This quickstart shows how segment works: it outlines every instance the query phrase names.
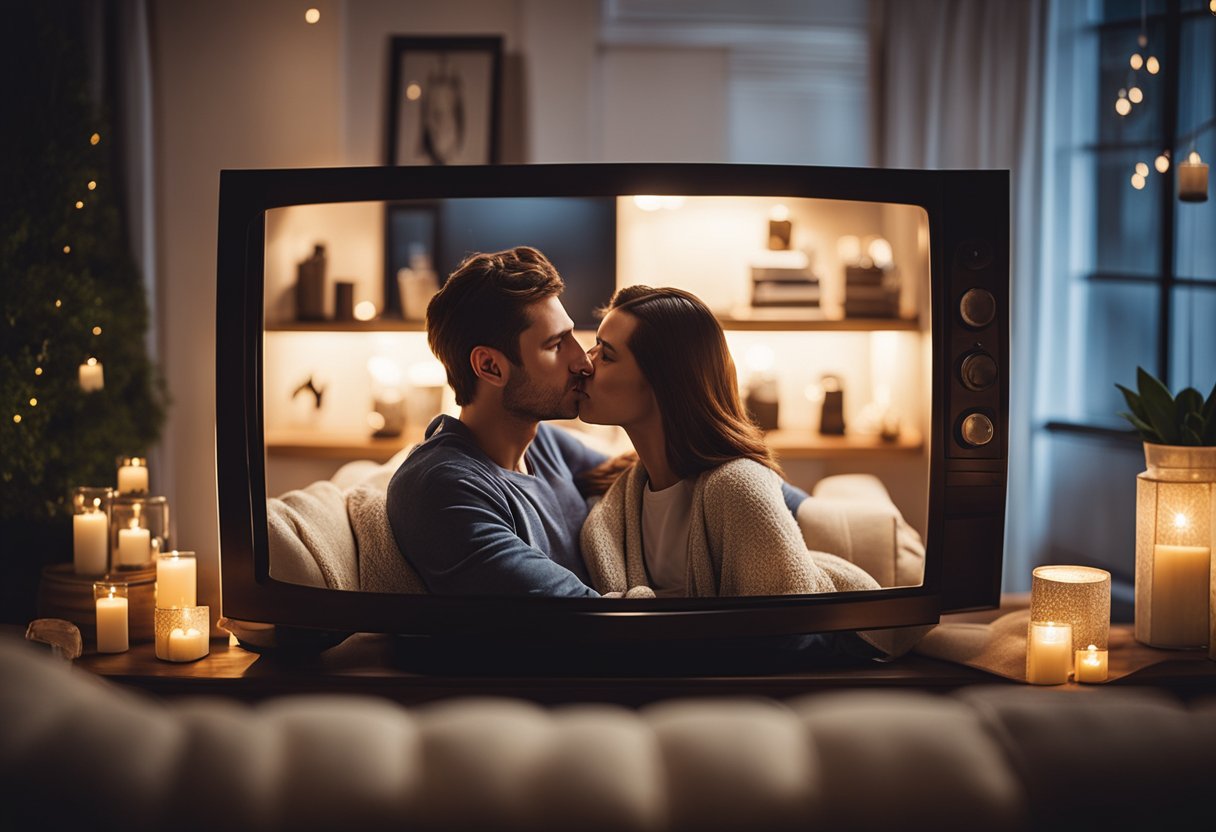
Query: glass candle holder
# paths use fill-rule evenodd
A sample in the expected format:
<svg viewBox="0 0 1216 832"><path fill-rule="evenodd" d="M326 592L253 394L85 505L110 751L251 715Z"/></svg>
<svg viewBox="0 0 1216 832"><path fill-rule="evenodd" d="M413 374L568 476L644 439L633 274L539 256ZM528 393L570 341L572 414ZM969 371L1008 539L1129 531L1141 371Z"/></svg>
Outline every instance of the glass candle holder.
<svg viewBox="0 0 1216 832"><path fill-rule="evenodd" d="M1028 683L1039 685L1055 685L1067 683L1073 657L1072 627L1068 624L1049 621L1031 621L1028 629L1026 674Z"/></svg>
<svg viewBox="0 0 1216 832"><path fill-rule="evenodd" d="M93 585L96 615L96 644L98 653L111 653L124 652L129 649L128 624L128 584L121 582L95 582Z"/></svg>
<svg viewBox="0 0 1216 832"><path fill-rule="evenodd" d="M105 575L109 569L109 535L111 503L114 491L107 487L93 487L83 486L72 489L71 506L73 513L73 563L75 573L85 575Z"/></svg>
<svg viewBox="0 0 1216 832"><path fill-rule="evenodd" d="M121 494L147 494L149 490L149 484L147 462L146 458L119 456L117 460L117 491Z"/></svg>
<svg viewBox="0 0 1216 832"><path fill-rule="evenodd" d="M1099 649L1107 649L1109 640L1111 593L1111 574L1105 570L1090 567L1065 565L1048 565L1035 568L1032 573L1031 603L1030 618L1035 621L1052 621L1071 625L1074 640L1081 648L1092 643Z"/></svg>
<svg viewBox="0 0 1216 832"><path fill-rule="evenodd" d="M1137 476L1135 615L1135 636L1138 641L1158 648L1199 648L1211 643L1211 554L1216 542L1216 447L1172 446L1144 443L1147 470Z"/></svg>
<svg viewBox="0 0 1216 832"><path fill-rule="evenodd" d="M175 662L195 661L209 654L210 608L204 605L165 609L157 608L154 612L155 654L158 659Z"/></svg>
<svg viewBox="0 0 1216 832"><path fill-rule="evenodd" d="M118 495L112 499L110 518L111 525L110 540L112 570L129 570L150 568L158 553L169 549L169 504L164 496L144 496Z"/></svg>

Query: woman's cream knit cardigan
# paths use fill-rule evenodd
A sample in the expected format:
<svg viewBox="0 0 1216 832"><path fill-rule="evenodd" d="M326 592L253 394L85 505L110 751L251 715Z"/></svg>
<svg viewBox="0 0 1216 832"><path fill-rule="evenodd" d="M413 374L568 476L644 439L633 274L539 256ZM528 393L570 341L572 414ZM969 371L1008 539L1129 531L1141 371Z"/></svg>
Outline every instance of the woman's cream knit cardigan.
<svg viewBox="0 0 1216 832"><path fill-rule="evenodd" d="M759 463L743 458L727 462L698 476L693 491L688 550L687 596L701 597L807 594L880 588L876 580L859 567L835 555L808 550L799 527L785 503L777 474ZM581 530L581 549L594 587L600 594L624 592L650 583L644 565L641 531L643 490L649 478L640 461L625 472L591 511Z"/></svg>

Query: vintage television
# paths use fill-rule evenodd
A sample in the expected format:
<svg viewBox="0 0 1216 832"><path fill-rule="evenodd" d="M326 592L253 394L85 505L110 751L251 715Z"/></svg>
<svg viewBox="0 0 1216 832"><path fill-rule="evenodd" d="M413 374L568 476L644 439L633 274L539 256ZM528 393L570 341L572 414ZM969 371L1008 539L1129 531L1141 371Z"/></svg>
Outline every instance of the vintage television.
<svg viewBox="0 0 1216 832"><path fill-rule="evenodd" d="M1009 188L1007 171L937 171L711 164L596 164L518 166L228 170L221 173L218 256L217 375L217 455L223 616L274 625L284 634L390 633L426 639L599 645L742 639L929 624L945 612L996 607L1001 582L1008 437ZM395 211L402 207L467 205L485 228L510 228L515 245L579 235L556 262L567 278L572 316L580 326L594 327L589 310L608 299L614 281L665 284L667 277L692 280L732 333L786 329L779 351L807 364L842 347L817 345L822 333L864 336L866 329L892 329L913 339L897 382L912 385L923 410L912 501L925 552L921 581L864 592L799 596L630 600L439 596L340 591L275 579L267 529L266 365L269 309L268 230L278 213L313 205L323 212L347 206L375 206L363 215L377 230L392 265ZM902 261L903 288L850 298L855 286L874 289L891 260ZM540 210L533 237L518 205L592 203L588 211ZM464 247L477 247L478 235L442 228L425 231ZM595 227L553 229L558 216L577 216ZM769 282L767 302L748 305L749 293ZM447 269L461 251L435 257ZM575 263L578 251L592 251L591 263ZM440 218L462 216L461 210L434 213ZM884 246L866 246L885 234Z"/></svg>

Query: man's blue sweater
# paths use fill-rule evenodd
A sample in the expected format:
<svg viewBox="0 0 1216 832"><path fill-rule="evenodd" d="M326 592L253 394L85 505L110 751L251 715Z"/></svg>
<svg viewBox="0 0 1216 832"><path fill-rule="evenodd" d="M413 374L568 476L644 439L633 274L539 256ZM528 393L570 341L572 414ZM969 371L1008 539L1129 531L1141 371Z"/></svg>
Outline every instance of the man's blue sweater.
<svg viewBox="0 0 1216 832"><path fill-rule="evenodd" d="M595 597L579 549L579 533L589 508L573 482L575 476L607 459L559 429L541 423L524 459L528 474L502 469L485 454L461 420L442 414L427 427L426 438L408 457L391 479L387 494L388 519L397 545L432 593L472 595L536 595L562 597Z"/></svg>

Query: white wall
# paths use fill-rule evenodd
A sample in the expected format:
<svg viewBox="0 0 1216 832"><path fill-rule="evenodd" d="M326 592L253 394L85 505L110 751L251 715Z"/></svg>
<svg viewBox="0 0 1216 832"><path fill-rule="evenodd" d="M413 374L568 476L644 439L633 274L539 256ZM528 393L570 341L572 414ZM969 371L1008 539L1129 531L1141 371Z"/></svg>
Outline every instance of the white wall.
<svg viewBox="0 0 1216 832"><path fill-rule="evenodd" d="M752 47L777 33L812 27L820 15L838 36L865 30L864 12L841 13L833 2L751 4L748 15L772 10L773 18L758 28L734 25L732 4L605 3L593 0L315 0L308 4L278 0L150 0L157 167L160 360L170 384L172 403L164 443L166 467L153 475L175 509L178 546L200 554L200 602L218 606L218 539L214 452L215 261L219 171L224 168L375 165L383 159L388 38L394 34L502 34L505 39L503 162L550 162L650 160L732 161L743 145L729 126L742 118L779 126L790 115L835 145L793 139L782 143L782 162L864 164L865 134L846 138L849 130L864 130L865 84L854 68L846 72L857 92L835 96L831 118L812 118L803 98L752 96L738 97L758 76L741 76L740 46L732 32L744 32ZM657 8L669 18L665 25L635 25ZM322 12L319 24L307 25L302 14L309 4ZM687 15L720 16L704 28L691 25ZM831 146L850 148L854 156L842 155Z"/></svg>

